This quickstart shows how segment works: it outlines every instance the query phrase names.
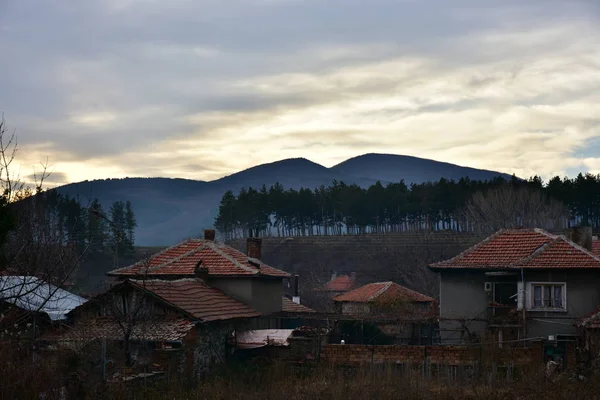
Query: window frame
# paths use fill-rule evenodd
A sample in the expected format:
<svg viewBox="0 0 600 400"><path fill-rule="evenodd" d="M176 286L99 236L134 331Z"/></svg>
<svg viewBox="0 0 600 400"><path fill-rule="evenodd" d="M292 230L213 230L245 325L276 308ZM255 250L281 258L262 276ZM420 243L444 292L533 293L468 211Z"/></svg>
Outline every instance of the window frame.
<svg viewBox="0 0 600 400"><path fill-rule="evenodd" d="M556 312L567 312L567 282L527 282L527 291L526 295L527 301L527 311ZM546 306L536 307L534 305L534 298L535 294L534 289L535 286L542 286L542 305L544 302L544 286L551 286L550 292L553 293L553 286L561 286L562 296L562 307L544 307Z"/></svg>

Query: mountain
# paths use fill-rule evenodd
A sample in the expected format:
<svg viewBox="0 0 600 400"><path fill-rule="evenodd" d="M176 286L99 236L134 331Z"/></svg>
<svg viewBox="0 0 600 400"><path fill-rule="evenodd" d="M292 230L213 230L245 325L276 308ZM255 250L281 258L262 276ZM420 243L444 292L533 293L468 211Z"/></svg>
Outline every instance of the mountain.
<svg viewBox="0 0 600 400"><path fill-rule="evenodd" d="M455 180L468 176L472 180L485 180L499 175L510 180L510 175L492 171L460 166L454 164L409 156L386 154L375 154L371 153L355 157L334 166L329 169L339 175L349 176L355 178L363 178L388 182L397 182L402 179L408 184L432 181L437 181L442 177Z"/></svg>
<svg viewBox="0 0 600 400"><path fill-rule="evenodd" d="M502 176L506 178L511 176L497 172L482 170L414 157L385 154L368 154L350 159L330 168L325 167L304 158L288 159L256 166L222 178L208 182L184 179L156 178L130 178L87 181L65 185L57 188L59 192L75 197L85 205L96 197L107 211L115 200L131 201L138 221L138 228L136 232L136 244L144 246L159 246L173 244L187 237L196 236L212 225L222 195L228 190L238 191L243 187L270 186L278 182L287 188L316 187L330 184L334 180L368 186L379 180L384 183L404 180L407 184L438 180L443 177L457 180L464 177L481 180Z"/></svg>

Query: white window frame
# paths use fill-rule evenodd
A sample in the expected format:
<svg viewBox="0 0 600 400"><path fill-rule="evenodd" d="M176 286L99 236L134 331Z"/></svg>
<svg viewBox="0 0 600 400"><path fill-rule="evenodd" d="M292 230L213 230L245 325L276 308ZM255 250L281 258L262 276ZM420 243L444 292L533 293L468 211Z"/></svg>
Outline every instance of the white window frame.
<svg viewBox="0 0 600 400"><path fill-rule="evenodd" d="M567 282L527 282L526 305L528 311L556 312L567 312ZM562 307L558 308L554 307L534 307L534 286L562 286Z"/></svg>

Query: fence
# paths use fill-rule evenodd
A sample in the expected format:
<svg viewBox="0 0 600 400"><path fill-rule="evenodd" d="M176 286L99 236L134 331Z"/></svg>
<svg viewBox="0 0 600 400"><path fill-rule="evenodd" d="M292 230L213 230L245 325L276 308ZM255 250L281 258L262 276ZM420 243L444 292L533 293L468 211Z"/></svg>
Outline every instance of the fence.
<svg viewBox="0 0 600 400"><path fill-rule="evenodd" d="M526 348L500 348L453 346L414 346L348 345L329 344L323 347L320 358L321 362L335 366L346 367L370 366L376 370L395 373L416 373L424 377L429 378L460 380L467 380L484 375L488 376L492 379L513 379L519 371L532 366L540 366L543 361L543 348L541 340Z"/></svg>

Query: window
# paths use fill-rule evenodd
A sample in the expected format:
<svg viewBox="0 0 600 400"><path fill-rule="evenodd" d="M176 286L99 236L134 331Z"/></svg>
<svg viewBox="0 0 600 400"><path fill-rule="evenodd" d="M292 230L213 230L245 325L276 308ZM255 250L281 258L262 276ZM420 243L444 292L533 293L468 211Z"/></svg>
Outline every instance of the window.
<svg viewBox="0 0 600 400"><path fill-rule="evenodd" d="M530 283L530 309L551 310L560 310L562 311L566 310L566 284L562 283Z"/></svg>

